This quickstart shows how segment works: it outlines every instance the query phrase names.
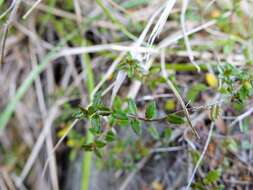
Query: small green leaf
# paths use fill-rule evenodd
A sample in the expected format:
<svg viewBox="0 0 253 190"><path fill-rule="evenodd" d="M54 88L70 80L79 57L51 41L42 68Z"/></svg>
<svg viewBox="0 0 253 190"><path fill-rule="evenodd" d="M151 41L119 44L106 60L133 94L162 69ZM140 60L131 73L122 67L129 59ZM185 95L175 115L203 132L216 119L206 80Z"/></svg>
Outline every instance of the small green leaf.
<svg viewBox="0 0 253 190"><path fill-rule="evenodd" d="M0 0L0 7L4 2L4 0Z"/></svg>
<svg viewBox="0 0 253 190"><path fill-rule="evenodd" d="M94 142L97 148L103 148L106 144L106 143L102 141L97 140Z"/></svg>
<svg viewBox="0 0 253 190"><path fill-rule="evenodd" d="M241 145L242 149L246 150L250 150L251 148L251 144L248 140L244 139L246 140L243 140Z"/></svg>
<svg viewBox="0 0 253 190"><path fill-rule="evenodd" d="M98 114L102 116L107 116L111 115L111 112L109 111L99 111Z"/></svg>
<svg viewBox="0 0 253 190"><path fill-rule="evenodd" d="M120 110L113 112L112 115L115 119L122 120L128 120L127 114L124 112Z"/></svg>
<svg viewBox="0 0 253 190"><path fill-rule="evenodd" d="M97 109L100 111L109 111L107 112L111 111L110 108L107 107L103 105L99 105L98 107L97 105Z"/></svg>
<svg viewBox="0 0 253 190"><path fill-rule="evenodd" d="M129 99L128 101L128 105L129 113L133 114L137 114L137 107L135 101L133 99Z"/></svg>
<svg viewBox="0 0 253 190"><path fill-rule="evenodd" d="M192 160L194 165L197 163L200 158L200 154L197 150L193 150L189 153L191 153Z"/></svg>
<svg viewBox="0 0 253 190"><path fill-rule="evenodd" d="M195 190L206 190L205 185L201 182L196 182L191 184L191 188Z"/></svg>
<svg viewBox="0 0 253 190"><path fill-rule="evenodd" d="M116 110L120 110L122 106L123 102L120 97L116 96L114 101L113 104L113 109Z"/></svg>
<svg viewBox="0 0 253 190"><path fill-rule="evenodd" d="M89 128L89 130L94 136L99 134L99 132L94 128Z"/></svg>
<svg viewBox="0 0 253 190"><path fill-rule="evenodd" d="M88 109L88 115L91 116L97 111L96 107L92 106L89 106Z"/></svg>
<svg viewBox="0 0 253 190"><path fill-rule="evenodd" d="M100 105L96 108L99 110L98 114L104 116L109 116L111 114L111 110L107 107L104 106L104 105Z"/></svg>
<svg viewBox="0 0 253 190"><path fill-rule="evenodd" d="M240 126L240 131L246 134L247 133L249 132L249 122L248 121L250 120L245 119L240 123L239 128Z"/></svg>
<svg viewBox="0 0 253 190"><path fill-rule="evenodd" d="M175 114L169 114L166 119L169 123L176 124L183 124L185 122L184 118Z"/></svg>
<svg viewBox="0 0 253 190"><path fill-rule="evenodd" d="M204 179L204 183L207 185L217 182L221 176L221 169L217 169L215 170L209 171L207 175Z"/></svg>
<svg viewBox="0 0 253 190"><path fill-rule="evenodd" d="M142 132L141 124L139 120L135 119L134 119L130 121L131 127L134 132L138 135L140 136Z"/></svg>
<svg viewBox="0 0 253 190"><path fill-rule="evenodd" d="M94 135L94 132L96 134L100 133L101 129L100 118L98 115L94 115L93 117L92 115L90 122L91 120L91 127L92 125L91 131Z"/></svg>
<svg viewBox="0 0 253 190"><path fill-rule="evenodd" d="M129 126L129 120L117 120L117 124L121 127L123 128Z"/></svg>
<svg viewBox="0 0 253 190"><path fill-rule="evenodd" d="M151 119L155 117L156 117L157 113L156 106L156 104L153 100L152 102L148 103L146 110L145 115L147 119Z"/></svg>
<svg viewBox="0 0 253 190"><path fill-rule="evenodd" d="M90 144L86 144L81 147L83 147L85 151L93 151L93 143L88 143Z"/></svg>
<svg viewBox="0 0 253 190"><path fill-rule="evenodd" d="M96 93L95 94L92 101L92 105L95 107L96 107L102 104L101 99L101 92L100 91Z"/></svg>
<svg viewBox="0 0 253 190"><path fill-rule="evenodd" d="M156 128L152 126L151 125L148 129L148 131L153 138L157 140L160 138L159 132L158 132Z"/></svg>
<svg viewBox="0 0 253 190"><path fill-rule="evenodd" d="M166 140L170 140L170 139L172 135L172 129L170 128L165 128L164 132L164 136Z"/></svg>
<svg viewBox="0 0 253 190"><path fill-rule="evenodd" d="M237 142L232 138L227 138L229 139L226 139L224 143L225 143L225 145L228 149L229 151L233 152L237 152L239 149Z"/></svg>
<svg viewBox="0 0 253 190"><path fill-rule="evenodd" d="M95 155L101 159L102 158L102 154L98 149L94 149L94 153L97 154Z"/></svg>
<svg viewBox="0 0 253 190"><path fill-rule="evenodd" d="M81 107L79 107L79 111L77 111L77 112L73 114L74 118L79 119L83 119L88 117L88 111L85 109Z"/></svg>
<svg viewBox="0 0 253 190"><path fill-rule="evenodd" d="M195 101L197 98L200 92L201 92L207 89L208 87L206 85L199 83L200 84L196 84L191 87L187 93L186 97L188 98L186 99L192 102L196 102Z"/></svg>
<svg viewBox="0 0 253 190"><path fill-rule="evenodd" d="M116 138L115 133L112 131L110 131L106 134L105 139L106 141L111 142L115 140Z"/></svg>
<svg viewBox="0 0 253 190"><path fill-rule="evenodd" d="M220 114L220 109L219 105L216 105L216 104L212 106L210 112L210 116L212 121L213 121L217 120Z"/></svg>

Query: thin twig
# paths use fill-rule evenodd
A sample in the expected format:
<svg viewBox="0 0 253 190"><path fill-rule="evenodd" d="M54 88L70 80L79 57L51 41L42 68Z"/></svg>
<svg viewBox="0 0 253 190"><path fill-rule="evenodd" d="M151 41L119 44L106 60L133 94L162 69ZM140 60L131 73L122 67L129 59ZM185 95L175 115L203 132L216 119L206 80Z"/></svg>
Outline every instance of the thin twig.
<svg viewBox="0 0 253 190"><path fill-rule="evenodd" d="M29 14L37 7L42 0L37 0L32 6L24 15L24 16L21 18L26 19Z"/></svg>
<svg viewBox="0 0 253 190"><path fill-rule="evenodd" d="M199 140L200 138L200 137L197 131L193 126L191 121L189 113L183 100L181 96L174 85L170 80L168 77L168 75L165 65L165 56L164 49L161 54L161 64L162 74L168 85L175 95L177 99L181 105L183 109L187 120L189 124L189 125L194 133Z"/></svg>
<svg viewBox="0 0 253 190"><path fill-rule="evenodd" d="M200 165L203 159L206 152L211 139L212 134L214 127L214 123L212 123L210 127L210 128L207 140L206 141L204 148L198 160L194 169L191 177L186 188L186 190L189 190L191 185L193 181L198 168L199 168Z"/></svg>
<svg viewBox="0 0 253 190"><path fill-rule="evenodd" d="M4 61L4 56L5 44L8 33L9 28L13 21L19 6L21 2L21 0L15 0L14 2L13 0L13 5L11 5L11 9L9 10L12 10L10 15L5 25L3 32L3 36L1 46L1 51L0 66Z"/></svg>
<svg viewBox="0 0 253 190"><path fill-rule="evenodd" d="M13 0L11 4L7 10L3 13L0 15L0 21L4 16L5 18L5 14L6 16L14 7L16 3L16 0Z"/></svg>
<svg viewBox="0 0 253 190"><path fill-rule="evenodd" d="M37 141L36 142L32 151L24 167L22 170L21 174L19 178L17 186L20 187L24 180L27 176L33 165L37 157L49 132L51 126L55 118L57 117L58 113L58 105L52 108L49 113L48 118L46 121L45 127L43 129L39 136Z"/></svg>
<svg viewBox="0 0 253 190"><path fill-rule="evenodd" d="M39 104L40 111L42 115L43 123L44 127L46 124L45 118L46 116L47 110L45 101L44 96L44 94L40 78L39 76L35 81L35 85L37 97ZM54 190L59 190L59 186L58 182L57 171L56 159L54 154L52 154L52 158L53 158L50 162L50 174L52 185ZM51 129L49 129L49 132L46 138L46 140L47 150L48 156L51 151L53 147L53 143L51 133ZM36 58L35 53L32 48L32 45L30 48L31 60L33 68L33 69L37 66L37 62Z"/></svg>
<svg viewBox="0 0 253 190"><path fill-rule="evenodd" d="M244 113L238 116L230 125L230 127L234 126L237 122L241 121L252 114L253 112L253 107L252 107Z"/></svg>
<svg viewBox="0 0 253 190"><path fill-rule="evenodd" d="M3 35L1 45L1 51L0 64L1 66L4 62L4 58L5 54L4 56L5 52L4 54L5 49L6 39L8 34L8 30L9 28L7 24L5 24L3 31Z"/></svg>
<svg viewBox="0 0 253 190"><path fill-rule="evenodd" d="M44 166L43 171L41 176L43 177L44 176L48 165L50 160L51 160L51 158L55 151L60 145L66 137L76 124L78 121L78 119L77 119L73 121L70 126L59 140L54 147L49 155L47 160Z"/></svg>
<svg viewBox="0 0 253 190"><path fill-rule="evenodd" d="M193 65L197 68L198 72L200 72L200 68L194 60L194 56L192 55L192 51L188 36L186 31L185 16L187 8L189 1L190 0L183 0L182 7L181 15L180 18L182 30L185 43L188 55L190 60Z"/></svg>

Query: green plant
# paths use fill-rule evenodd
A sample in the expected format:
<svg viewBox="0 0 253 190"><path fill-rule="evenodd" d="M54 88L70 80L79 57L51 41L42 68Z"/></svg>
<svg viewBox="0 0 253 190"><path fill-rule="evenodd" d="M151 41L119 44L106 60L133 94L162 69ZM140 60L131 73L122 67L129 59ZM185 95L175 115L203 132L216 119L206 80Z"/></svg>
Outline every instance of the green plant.
<svg viewBox="0 0 253 190"><path fill-rule="evenodd" d="M95 95L91 105L86 108L79 107L81 108L74 116L75 118L80 119L88 119L91 124L91 128L88 130L95 136L94 141L87 144L83 145L83 148L88 151L95 151L99 157L98 151L102 148L109 142L113 141L115 138L115 134L111 131L114 127L118 126L123 126L130 125L134 133L141 136L142 126L142 122L149 123L159 122L162 121L167 122L173 124L181 124L185 122L183 117L175 113L169 114L161 117L157 117L157 111L156 104L153 100L147 104L145 113L145 117L139 116L137 106L133 99L127 99L128 106L124 111L119 107L115 106L112 108L105 106L102 102L101 97L101 93L99 92L95 94ZM155 139L159 139L159 133L155 127L151 126L148 130ZM109 121L110 126L104 131L101 122L105 116Z"/></svg>
<svg viewBox="0 0 253 190"><path fill-rule="evenodd" d="M230 97L231 101L236 103L243 104L253 93L253 76L251 68L240 69L230 64L226 64L219 67L219 73L220 71L219 77L221 81L221 86L219 90L222 94Z"/></svg>

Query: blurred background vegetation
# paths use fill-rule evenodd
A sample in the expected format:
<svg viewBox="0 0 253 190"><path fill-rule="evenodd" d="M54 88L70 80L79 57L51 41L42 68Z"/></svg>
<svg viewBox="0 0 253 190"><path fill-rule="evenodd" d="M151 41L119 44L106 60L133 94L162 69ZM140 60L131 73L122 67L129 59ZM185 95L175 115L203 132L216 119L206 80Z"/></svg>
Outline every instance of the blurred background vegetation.
<svg viewBox="0 0 253 190"><path fill-rule="evenodd" d="M0 190L30 189L77 190L141 190L176 190L180 189L215 190L229 189L244 190L253 189L253 133L252 127L253 97L253 0L247 0L57 0L0 0L0 35L1 39L0 70Z"/></svg>

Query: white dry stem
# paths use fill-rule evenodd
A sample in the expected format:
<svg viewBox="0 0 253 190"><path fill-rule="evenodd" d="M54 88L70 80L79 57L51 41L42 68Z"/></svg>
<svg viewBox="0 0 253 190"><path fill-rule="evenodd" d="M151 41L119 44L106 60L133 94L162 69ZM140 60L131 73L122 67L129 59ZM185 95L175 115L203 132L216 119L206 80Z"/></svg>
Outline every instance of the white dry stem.
<svg viewBox="0 0 253 190"><path fill-rule="evenodd" d="M43 169L42 176L42 178L45 174L47 167L49 163L52 158L52 154L53 156L55 151L67 136L69 133L74 127L78 121L78 119L75 119L70 126L63 135L60 139L56 144L52 150L49 154L49 155Z"/></svg>
<svg viewBox="0 0 253 190"><path fill-rule="evenodd" d="M230 125L230 127L234 126L236 123L241 121L244 120L244 119L252 114L253 114L253 107L252 107L249 109L244 113L238 116Z"/></svg>
<svg viewBox="0 0 253 190"><path fill-rule="evenodd" d="M75 55L77 55L87 53L94 53L102 51L106 51L111 50L123 52L131 52L133 51L139 53L150 52L148 53L157 54L158 52L159 51L153 48L149 48L137 46L131 46L115 44L104 44L102 45L97 45L85 47L66 48L60 51L56 56L56 58L64 56Z"/></svg>
<svg viewBox="0 0 253 190"><path fill-rule="evenodd" d="M198 72L200 72L200 68L194 60L194 56L193 56L191 47L187 33L186 29L185 18L186 11L189 3L189 0L183 0L182 7L182 9L180 19L182 30L183 35L185 44L187 50L188 56L192 64L197 68Z"/></svg>
<svg viewBox="0 0 253 190"><path fill-rule="evenodd" d="M163 11L158 21L153 29L149 38L148 43L151 47L152 46L155 40L160 34L165 24L170 13L176 2L176 0L168 0L166 6ZM144 62L148 63L149 61L150 55L148 52L146 55L146 61ZM148 70L150 66L147 66L146 71Z"/></svg>
<svg viewBox="0 0 253 190"><path fill-rule="evenodd" d="M117 75L116 79L114 83L114 87L113 87L111 99L110 103L110 107L112 106L117 93L119 90L123 82L127 75L127 73L123 71L119 71Z"/></svg>
<svg viewBox="0 0 253 190"><path fill-rule="evenodd" d="M0 189L3 190L8 190L4 182L4 181L0 175Z"/></svg>
<svg viewBox="0 0 253 190"><path fill-rule="evenodd" d="M158 48L159 52L162 49L167 47L171 45L184 37L182 33L176 33L176 34L172 36L165 39L159 43ZM193 34L211 26L215 24L216 24L216 20L212 20L199 26L188 31L187 34L188 35ZM141 86L141 82L139 81L134 81L134 82L131 86L131 91L129 91L128 96L130 98L135 98ZM229 17L227 16L231 15L231 12L228 12L223 15L225 17ZM149 67L151 64L152 63L148 63ZM151 62L153 61L151 60L150 60Z"/></svg>
<svg viewBox="0 0 253 190"><path fill-rule="evenodd" d="M24 180L27 176L33 165L42 147L49 132L53 122L56 117L57 117L58 113L58 106L54 106L49 112L49 114L44 127L38 138L30 155L23 169L22 170L20 177L19 176L17 186L20 187Z"/></svg>
<svg viewBox="0 0 253 190"><path fill-rule="evenodd" d="M176 1L172 0L173 1L168 1L165 7L161 7L160 10L155 13L152 17L150 21L150 22L145 29L146 30L144 38L146 35L146 31L147 33L149 29L154 20L162 10L164 10L163 11L158 21L152 31L148 41L149 46L151 46L154 42L154 41L159 35L174 5ZM139 81L134 81L133 86L132 84L131 89L129 92L127 96L134 99L136 96L141 86L141 82ZM145 72L149 72L148 71L152 65L153 59L150 59L150 53L152 52L148 51L150 52L145 52L145 58L144 56L145 66L144 64L143 69Z"/></svg>
<svg viewBox="0 0 253 190"><path fill-rule="evenodd" d="M135 54L133 54L133 52L137 52L139 54L144 52L147 53L152 54L156 54L158 53L160 49L167 47L172 44L183 38L185 36L182 34L177 34L174 36L167 38L161 42L158 46L158 49L142 47L139 45L143 43L148 31L157 15L159 14L162 9L159 9L152 17L137 41L132 45L134 46L123 46L115 44L100 45L96 46L86 47L70 48L62 50L56 57L57 58L66 55L74 55L78 54L96 52L100 51L109 50L123 51L123 53L115 60L106 73L103 78L95 88L93 92L93 94L99 90L100 88L115 70L127 51L132 53L132 55L136 58ZM216 24L217 20L212 20L210 21L205 23L201 25L186 32L186 35L190 35ZM131 92L129 92L128 97L135 97L136 93L132 94L132 92L137 92L141 85L139 81L135 81L132 88L134 90ZM115 84L116 87L117 82L120 87L119 83L122 84L126 76L124 77L118 77L118 82L116 79ZM111 100L113 101L117 93L118 88L117 86L117 91L115 87ZM231 13L232 12L228 12L224 14L224 17L228 17ZM151 61L147 63L147 67L148 69L151 65L152 61ZM123 75L122 73L119 75Z"/></svg>
<svg viewBox="0 0 253 190"><path fill-rule="evenodd" d="M60 51L55 57L55 59L64 56L76 55L86 53L92 53L111 50L123 52L132 52L130 53L137 52L138 54L142 53L155 54L157 55L160 51L160 50L169 46L181 39L185 36L181 33L176 33L176 34L165 39L159 43L158 48L145 47L141 46L137 46L138 44L142 44L144 40L145 36L144 34L147 32L146 28L145 28L139 39L131 46L122 45L118 44L107 44L84 47L66 48ZM186 32L187 37L188 36L207 28L216 24L217 20L211 20L201 25ZM231 15L231 12L226 12L223 17L227 17ZM154 22L150 22L147 26L151 25Z"/></svg>
<svg viewBox="0 0 253 190"><path fill-rule="evenodd" d="M94 95L101 87L106 81L113 73L116 70L117 66L124 57L125 56L125 52L123 53L121 53L117 58L111 65L103 77L98 84L97 84L92 93L92 98Z"/></svg>
<svg viewBox="0 0 253 190"><path fill-rule="evenodd" d="M50 130L46 138L47 155L52 158L49 163L50 167L49 166L50 171L50 175L53 189L55 190L59 190L58 176L57 171L57 167L55 154L56 153L52 152L53 148L53 141L51 133L51 127Z"/></svg>
<svg viewBox="0 0 253 190"><path fill-rule="evenodd" d="M206 152L211 139L212 134L214 127L214 123L211 123L210 129L208 134L208 138L207 139L203 150L197 162L192 174L190 179L185 190L189 190L191 185L193 181L198 168L199 168L200 165L203 159Z"/></svg>
<svg viewBox="0 0 253 190"><path fill-rule="evenodd" d="M29 14L37 7L42 0L39 0L35 2L30 9L26 12L22 18L25 19L26 19Z"/></svg>
<svg viewBox="0 0 253 190"><path fill-rule="evenodd" d="M168 38L167 38L164 40L159 44L159 48L163 48L167 47L172 44L176 42L184 37L182 33L178 33L174 35ZM211 20L201 25L186 32L186 35L191 35L204 29L214 25L217 23L217 20ZM229 17L229 16L233 13L229 11L225 13L224 12L223 18Z"/></svg>
<svg viewBox="0 0 253 190"><path fill-rule="evenodd" d="M74 0L73 3L74 1L74 6L75 10L78 23L78 26L82 21L82 15L80 5L79 0Z"/></svg>
<svg viewBox="0 0 253 190"><path fill-rule="evenodd" d="M56 102L56 103L49 111L47 116L48 116L46 120L45 121L45 125L40 134L27 161L23 169L22 170L17 182L17 186L20 187L23 183L24 179L26 178L34 163L50 131L51 125L52 127L53 122L58 115L59 113L59 106L63 104L66 100L67 99L63 98Z"/></svg>
<svg viewBox="0 0 253 190"><path fill-rule="evenodd" d="M16 16L16 13L21 3L21 0L17 0L13 1L13 2L11 6L9 11L8 9L0 18L1 20L2 16L4 16L11 11L11 12L8 19L4 25L3 30L2 40L1 43L1 48L0 63L3 63L4 58L4 54L6 42L6 40L8 33L9 28L13 21L15 16Z"/></svg>
<svg viewBox="0 0 253 190"><path fill-rule="evenodd" d="M162 8L161 8L157 10L153 15L137 40L130 48L130 52L133 58L136 59L142 64L142 60L139 58L142 57L139 53L150 52L149 49L145 49L145 51L143 52L139 52L137 51L141 48L141 44L143 44L146 36L155 19L159 14L162 10ZM117 93L119 89L126 77L127 76L125 72L121 71L117 74L116 82L115 80L114 85L114 87L112 91L111 102L110 104L112 105ZM124 54L122 58L126 55ZM156 49L155 51L157 52Z"/></svg>
<svg viewBox="0 0 253 190"><path fill-rule="evenodd" d="M205 13L213 4L214 4L216 0L211 0L206 6L204 10Z"/></svg>
<svg viewBox="0 0 253 190"><path fill-rule="evenodd" d="M44 96L42 85L39 77L35 81L35 85L37 97L39 105L40 111L42 113L43 123L44 127L46 124L45 118L46 116L47 110L45 101ZM50 175L53 189L58 190L59 190L58 180L57 173L56 159L54 153L52 156L53 158L50 163ZM49 132L46 138L47 151L48 155L53 147L53 143L51 133L51 129L49 129ZM30 46L31 62L32 62L33 70L35 66L36 68L37 62L35 54L35 53L32 48L32 46Z"/></svg>

